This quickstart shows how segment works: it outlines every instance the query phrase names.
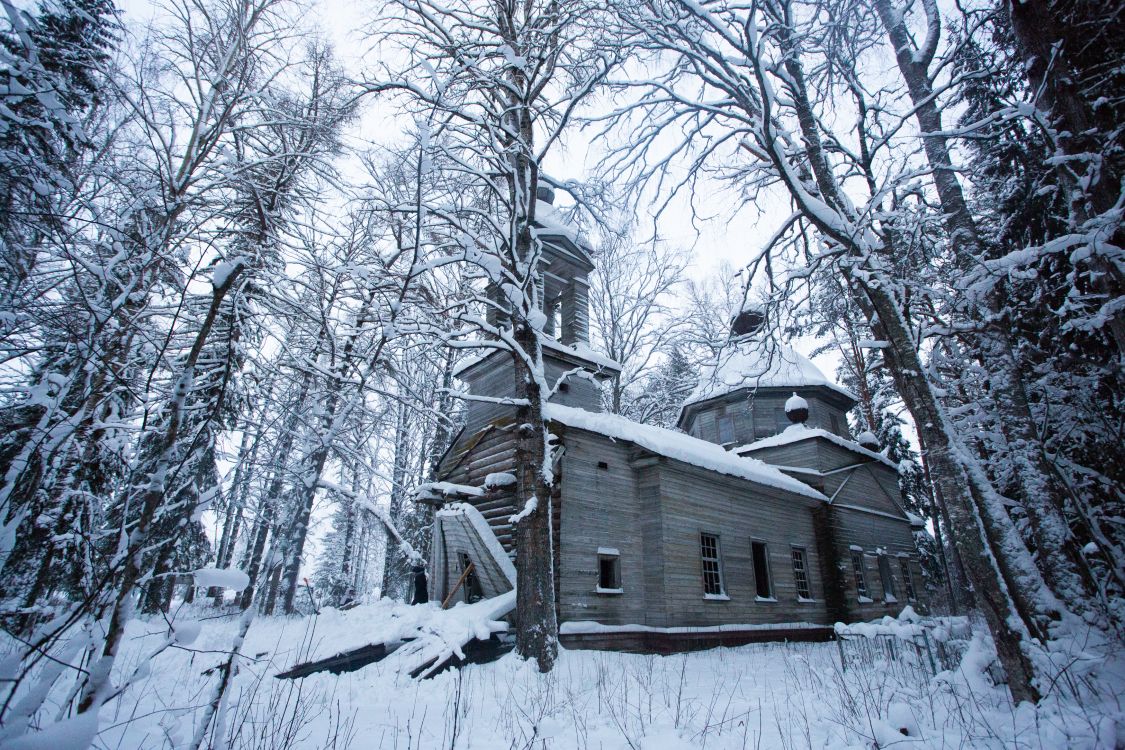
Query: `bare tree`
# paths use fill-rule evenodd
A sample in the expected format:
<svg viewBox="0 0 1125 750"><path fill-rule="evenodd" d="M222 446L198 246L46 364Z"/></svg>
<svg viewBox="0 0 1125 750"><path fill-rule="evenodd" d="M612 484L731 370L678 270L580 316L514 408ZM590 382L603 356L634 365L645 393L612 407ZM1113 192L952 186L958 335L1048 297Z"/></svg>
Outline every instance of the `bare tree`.
<svg viewBox="0 0 1125 750"><path fill-rule="evenodd" d="M466 194L426 203L425 224L448 243L455 258L478 268L488 286L457 305L453 311L468 335L473 331L488 338L457 342L459 346L509 350L516 372L517 488L523 509L515 515L517 555L517 652L536 660L542 672L552 669L557 651L551 517L553 475L543 405L556 386L545 379L541 339L546 321L537 284L542 248L534 230L542 161L555 148L576 110L604 76L613 58L595 53L582 34L590 31L580 8L553 0L491 3L461 0L453 5L407 0L393 4L385 20L387 55L403 54L412 71L420 66L429 73L424 81L392 71L388 83L371 83L371 89L399 93L416 119L432 155L429 165L444 165L472 187Z"/></svg>

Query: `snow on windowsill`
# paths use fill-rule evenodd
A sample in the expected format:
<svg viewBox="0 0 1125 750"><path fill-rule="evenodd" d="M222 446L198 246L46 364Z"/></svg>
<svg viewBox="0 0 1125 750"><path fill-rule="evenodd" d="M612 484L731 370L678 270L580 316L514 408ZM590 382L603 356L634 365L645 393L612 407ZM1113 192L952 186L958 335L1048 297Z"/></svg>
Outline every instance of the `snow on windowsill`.
<svg viewBox="0 0 1125 750"><path fill-rule="evenodd" d="M709 601L730 601L730 597L725 594L704 594L704 600Z"/></svg>
<svg viewBox="0 0 1125 750"><path fill-rule="evenodd" d="M595 587L595 593L605 595L621 595L624 593L623 588L604 588L600 586Z"/></svg>
<svg viewBox="0 0 1125 750"><path fill-rule="evenodd" d="M893 595L886 595L884 598L884 602L888 604L894 604L898 603L898 598Z"/></svg>
<svg viewBox="0 0 1125 750"><path fill-rule="evenodd" d="M798 596L797 599L798 603L808 604L812 604L816 603L816 600L812 598L807 598Z"/></svg>
<svg viewBox="0 0 1125 750"><path fill-rule="evenodd" d="M869 597L865 596L859 596L857 601L861 604L868 604L873 603L874 600Z"/></svg>
<svg viewBox="0 0 1125 750"><path fill-rule="evenodd" d="M778 601L775 597L768 597L756 596L754 601L758 602L775 603Z"/></svg>
<svg viewBox="0 0 1125 750"><path fill-rule="evenodd" d="M597 547L597 554L601 555L614 556L619 556L620 554L618 548L608 547Z"/></svg>

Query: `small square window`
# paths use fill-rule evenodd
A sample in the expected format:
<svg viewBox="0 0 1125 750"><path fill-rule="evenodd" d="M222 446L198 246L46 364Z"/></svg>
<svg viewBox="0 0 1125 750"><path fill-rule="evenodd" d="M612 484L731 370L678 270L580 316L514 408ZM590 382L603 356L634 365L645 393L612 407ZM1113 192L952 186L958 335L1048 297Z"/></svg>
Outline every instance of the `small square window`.
<svg viewBox="0 0 1125 750"><path fill-rule="evenodd" d="M798 547L791 547L795 584L798 598L808 600L812 598L807 568L806 552L805 549Z"/></svg>
<svg viewBox="0 0 1125 750"><path fill-rule="evenodd" d="M766 542L752 541L751 545L756 594L759 599L773 599L772 583L770 574L768 548Z"/></svg>
<svg viewBox="0 0 1125 750"><path fill-rule="evenodd" d="M700 537L702 566L704 590L705 595L716 596L724 596L720 554L719 539L717 535L705 533L701 533Z"/></svg>
<svg viewBox="0 0 1125 750"><path fill-rule="evenodd" d="M858 550L851 551L851 557L855 586L859 597L864 598L868 598L868 590L865 577L863 552Z"/></svg>
<svg viewBox="0 0 1125 750"><path fill-rule="evenodd" d="M598 590L605 591L621 591L620 563L620 559L618 555L599 554L598 559Z"/></svg>

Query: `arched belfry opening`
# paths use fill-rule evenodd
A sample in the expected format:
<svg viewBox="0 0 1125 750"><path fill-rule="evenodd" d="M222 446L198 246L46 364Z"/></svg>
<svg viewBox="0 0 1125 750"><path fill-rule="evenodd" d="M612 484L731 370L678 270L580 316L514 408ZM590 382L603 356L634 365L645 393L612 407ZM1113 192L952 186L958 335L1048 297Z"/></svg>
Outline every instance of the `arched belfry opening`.
<svg viewBox="0 0 1125 750"><path fill-rule="evenodd" d="M589 342L589 275L594 269L591 250L574 230L565 224L554 207L555 191L547 185L540 185L537 189L536 220L532 229L543 246L536 281L540 307L545 316L544 333L569 346ZM500 322L499 309L489 308L489 322L493 324ZM489 298L496 302L503 298L495 288L489 290Z"/></svg>

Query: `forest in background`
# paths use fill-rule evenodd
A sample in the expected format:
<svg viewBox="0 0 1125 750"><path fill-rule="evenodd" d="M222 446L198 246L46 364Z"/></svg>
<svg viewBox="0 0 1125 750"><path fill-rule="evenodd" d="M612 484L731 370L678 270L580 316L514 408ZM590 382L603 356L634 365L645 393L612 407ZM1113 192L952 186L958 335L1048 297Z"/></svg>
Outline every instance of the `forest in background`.
<svg viewBox="0 0 1125 750"><path fill-rule="evenodd" d="M550 447L542 407L556 386L543 377L544 300L539 299L537 215L544 212L582 231L596 250L590 309L593 347L624 365L605 391L606 410L671 427L703 364L730 347L729 320L751 303L776 341L812 335L841 359L840 380L860 397L851 431L872 430L902 465L908 508L930 521L935 537L922 540L933 592L942 607L984 615L1015 700L1036 701L1049 681L1051 642L1085 627L1120 640L1123 623L1122 399L1125 22L1112 1L938 3L847 0L508 2L400 0L373 14L362 70L344 69L308 22L316 10L288 0L170 0L149 28L133 29L109 0L53 0L25 9L6 1L0 39L0 380L0 623L20 647L0 676L0 742L71 716L91 716L147 675L113 676L128 621L167 612L174 596L205 597L242 612L242 638L255 616L305 611L373 594L406 597L411 562L427 553L430 508L414 498L455 432L466 397L452 373L460 360L500 347L521 375L518 489L528 511L518 525L519 652L548 672L558 649L550 565ZM688 278L689 253L660 240L667 215L701 227L716 220L714 194L736 208L781 200L791 213L756 217L772 234L707 284ZM583 180L549 177L570 136L589 140L591 159ZM200 568L239 569L249 581L233 603L190 578ZM378 106L398 128L383 140L362 132L365 110ZM237 646L216 679L215 709L229 681ZM318 518L326 530L313 560L309 532ZM560 194L553 210L536 200L542 186ZM393 526L408 544L386 541Z"/></svg>

